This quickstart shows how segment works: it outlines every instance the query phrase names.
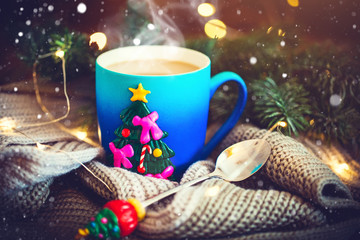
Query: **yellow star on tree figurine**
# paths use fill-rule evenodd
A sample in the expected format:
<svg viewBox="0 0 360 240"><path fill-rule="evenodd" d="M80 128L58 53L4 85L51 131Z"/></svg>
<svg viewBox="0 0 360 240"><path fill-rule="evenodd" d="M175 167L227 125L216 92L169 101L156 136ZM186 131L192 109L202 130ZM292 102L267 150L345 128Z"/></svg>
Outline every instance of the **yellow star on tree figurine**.
<svg viewBox="0 0 360 240"><path fill-rule="evenodd" d="M144 101L142 102L147 103L146 95L152 92L149 91L144 89L141 83L140 82L137 89L131 88L128 89L133 93L133 95L130 100L134 102L135 101Z"/></svg>

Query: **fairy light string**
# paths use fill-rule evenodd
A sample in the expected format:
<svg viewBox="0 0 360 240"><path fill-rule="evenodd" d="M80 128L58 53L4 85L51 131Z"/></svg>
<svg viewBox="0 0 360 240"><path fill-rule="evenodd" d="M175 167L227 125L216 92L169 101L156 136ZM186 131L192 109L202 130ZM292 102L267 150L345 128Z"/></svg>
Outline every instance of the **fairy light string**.
<svg viewBox="0 0 360 240"><path fill-rule="evenodd" d="M4 118L0 119L0 132L6 135L10 135L16 132L33 141L36 145L39 150L44 151L48 148L64 154L70 159L78 163L88 171L93 177L101 182L110 192L114 192L107 183L106 183L92 172L87 166L64 150L54 148L53 146L47 144L43 144L38 141L21 130L21 129L26 128L36 127L43 126L51 124L56 124L64 131L71 134L71 135L76 136L71 130L63 126L63 125L58 122L67 118L70 112L70 100L67 91L66 64L65 57L65 52L60 49L59 50L38 56L33 65L33 69L32 75L36 99L36 100L42 111L46 114L50 121L17 125L13 119L9 118ZM61 59L62 64L63 82L63 89L67 107L66 113L62 117L55 118L44 104L41 97L39 88L37 72L37 68L40 59L51 57L51 56L55 56ZM85 138L81 140L94 146L98 147L100 145L89 139Z"/></svg>
<svg viewBox="0 0 360 240"><path fill-rule="evenodd" d="M98 180L103 184L104 184L109 191L113 193L114 191L114 190L110 188L108 184L106 183L92 172L87 166L77 159L69 154L69 153L63 150L55 148L52 146L47 144L43 144L39 142L38 141L27 134L17 129L13 129L17 132L21 134L27 138L31 139L36 145L38 149L45 152L45 150L46 148L54 150L55 152L59 152L62 153L68 157L72 160L78 163L83 167Z"/></svg>
<svg viewBox="0 0 360 240"><path fill-rule="evenodd" d="M50 121L38 123L28 124L22 126L18 126L17 129L28 127L36 127L56 123L59 128L64 131L95 147L99 147L99 144L86 137L79 138L76 133L60 124L58 122L67 118L70 112L70 100L67 91L67 80L65 55L65 51L59 49L59 50L38 56L38 59L34 62L33 67L33 80L36 98L37 101L42 111L49 117ZM65 99L66 99L67 109L66 113L62 116L58 118L54 117L43 103L41 98L38 81L37 74L37 65L39 64L39 60L45 58L55 56L61 59L62 63L63 83L63 88Z"/></svg>
<svg viewBox="0 0 360 240"><path fill-rule="evenodd" d="M16 129L19 129L27 127L37 127L46 125L59 122L60 121L67 118L70 112L70 102L69 97L67 92L66 75L66 65L65 67L66 62L64 56L65 56L65 52L61 50L57 50L56 52L52 52L42 55L38 56L38 59L34 62L33 67L33 72L32 74L35 92L37 102L39 105L41 109L51 120L49 121L37 123L28 124L17 126ZM39 59L43 59L54 55L60 58L62 63L63 81L63 88L65 99L66 99L67 109L66 113L62 116L58 118L55 118L50 112L47 108L42 102L42 101L39 89L37 74L37 67L39 63Z"/></svg>

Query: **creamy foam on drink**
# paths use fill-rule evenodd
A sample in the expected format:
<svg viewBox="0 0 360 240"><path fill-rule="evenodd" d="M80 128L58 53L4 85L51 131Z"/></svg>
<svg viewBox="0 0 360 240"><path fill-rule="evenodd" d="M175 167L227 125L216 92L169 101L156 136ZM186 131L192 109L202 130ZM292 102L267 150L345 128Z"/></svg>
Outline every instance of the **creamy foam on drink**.
<svg viewBox="0 0 360 240"><path fill-rule="evenodd" d="M186 62L161 59L147 59L145 60L136 60L120 62L114 63L106 67L108 69L116 72L135 75L166 75L181 74L195 71L199 69L199 67Z"/></svg>

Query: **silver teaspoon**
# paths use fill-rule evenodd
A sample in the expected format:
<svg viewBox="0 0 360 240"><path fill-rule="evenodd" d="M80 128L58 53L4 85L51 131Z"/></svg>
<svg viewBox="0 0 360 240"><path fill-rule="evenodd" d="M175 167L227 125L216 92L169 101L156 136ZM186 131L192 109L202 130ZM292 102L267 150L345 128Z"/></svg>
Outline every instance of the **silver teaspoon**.
<svg viewBox="0 0 360 240"><path fill-rule="evenodd" d="M260 169L265 163L270 155L271 147L269 143L262 139L254 139L252 140L247 140L234 144L223 151L218 157L216 163L215 170L212 172L203 176L180 185L142 202L144 208L158 201L183 189L205 180L212 177L218 177L227 181L235 182L244 180L252 175Z"/></svg>

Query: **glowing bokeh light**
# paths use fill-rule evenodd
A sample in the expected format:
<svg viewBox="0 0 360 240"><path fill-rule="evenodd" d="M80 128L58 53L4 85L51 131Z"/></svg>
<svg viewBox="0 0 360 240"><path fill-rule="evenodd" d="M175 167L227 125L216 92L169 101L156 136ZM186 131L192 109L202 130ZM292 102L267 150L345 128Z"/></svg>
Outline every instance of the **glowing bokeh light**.
<svg viewBox="0 0 360 240"><path fill-rule="evenodd" d="M101 50L105 47L107 42L107 38L105 34L101 32L95 32L97 33L93 33L90 37L89 45L93 44L91 43L96 43L98 47L99 50Z"/></svg>
<svg viewBox="0 0 360 240"><path fill-rule="evenodd" d="M334 164L333 163L332 168L335 172L336 173L341 176L346 174L346 171L350 169L348 164L346 163L337 163L339 164Z"/></svg>
<svg viewBox="0 0 360 240"><path fill-rule="evenodd" d="M271 25L267 30L267 34L270 34L273 29L273 27Z"/></svg>
<svg viewBox="0 0 360 240"><path fill-rule="evenodd" d="M208 17L213 15L216 11L216 9L212 4L208 3L203 3L199 5L197 10L198 10L199 15L203 16L204 17Z"/></svg>
<svg viewBox="0 0 360 240"><path fill-rule="evenodd" d="M298 7L299 5L299 0L287 0L288 4L293 7Z"/></svg>
<svg viewBox="0 0 360 240"><path fill-rule="evenodd" d="M284 128L287 127L287 123L283 121L279 121L278 123L278 127L279 126Z"/></svg>
<svg viewBox="0 0 360 240"><path fill-rule="evenodd" d="M87 136L87 132L83 131L75 131L74 134L79 140L84 140Z"/></svg>
<svg viewBox="0 0 360 240"><path fill-rule="evenodd" d="M216 196L220 191L220 187L217 185L210 187L206 189L205 196L212 197Z"/></svg>
<svg viewBox="0 0 360 240"><path fill-rule="evenodd" d="M62 50L58 50L55 52L55 56L60 57L58 58L63 58L65 54L66 53Z"/></svg>
<svg viewBox="0 0 360 240"><path fill-rule="evenodd" d="M227 32L226 30L226 26L221 20L215 19L211 19L213 20L210 20L206 23L204 28L206 35L210 38L217 38L219 39L225 37Z"/></svg>
<svg viewBox="0 0 360 240"><path fill-rule="evenodd" d="M36 144L38 149L43 150L47 147L46 146L38 142Z"/></svg>
<svg viewBox="0 0 360 240"><path fill-rule="evenodd" d="M285 32L281 29L278 29L278 36L285 36Z"/></svg>
<svg viewBox="0 0 360 240"><path fill-rule="evenodd" d="M8 134L12 133L15 128L17 127L16 123L13 119L6 117L0 119L0 132L4 134Z"/></svg>

